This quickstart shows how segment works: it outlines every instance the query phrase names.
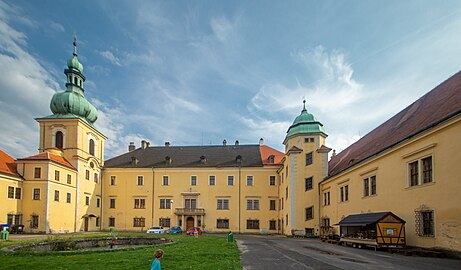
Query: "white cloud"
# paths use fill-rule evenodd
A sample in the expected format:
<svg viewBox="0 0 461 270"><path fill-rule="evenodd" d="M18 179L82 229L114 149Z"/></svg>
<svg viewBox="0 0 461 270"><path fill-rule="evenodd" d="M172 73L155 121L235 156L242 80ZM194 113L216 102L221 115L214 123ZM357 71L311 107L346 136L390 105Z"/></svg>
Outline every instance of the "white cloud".
<svg viewBox="0 0 461 270"><path fill-rule="evenodd" d="M2 70L2 76L0 76L0 86L2 98L0 101L0 113L2 121L0 121L0 128L2 131L2 138L0 141L0 148L15 157L22 157L35 154L38 147L37 143L39 138L38 125L34 120L34 117L49 115L49 102L58 85L47 71L34 56L27 52L25 48L27 44L27 37L22 33L10 27L6 21L0 19L0 70ZM5 6L1 6L3 14L9 12L4 10Z"/></svg>
<svg viewBox="0 0 461 270"><path fill-rule="evenodd" d="M111 51L107 50L105 51L99 51L99 54L105 58L107 60L113 64L119 66L121 66L121 63L119 58L114 55Z"/></svg>

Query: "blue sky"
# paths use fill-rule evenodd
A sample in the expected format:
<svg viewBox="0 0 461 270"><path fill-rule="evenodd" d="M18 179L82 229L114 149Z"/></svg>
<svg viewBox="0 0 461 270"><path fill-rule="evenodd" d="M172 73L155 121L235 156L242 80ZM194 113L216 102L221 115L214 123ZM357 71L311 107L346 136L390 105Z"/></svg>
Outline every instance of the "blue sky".
<svg viewBox="0 0 461 270"><path fill-rule="evenodd" d="M461 69L461 1L165 1L20 1L0 1L0 148L18 159L38 152L39 127L34 118L51 114L49 103L54 92L65 90L64 64L71 57L73 33L77 33L79 58L84 67L86 97L97 107L100 116L95 125L109 138L106 144L106 159L125 152L131 140L138 146L142 138L154 145L163 145L166 140L175 145L196 145L221 144L225 138L230 144L237 140L245 144L255 144L262 137L268 145L280 150L288 127L301 110L303 97L307 99L307 109L322 122L328 135L327 146L340 151Z"/></svg>

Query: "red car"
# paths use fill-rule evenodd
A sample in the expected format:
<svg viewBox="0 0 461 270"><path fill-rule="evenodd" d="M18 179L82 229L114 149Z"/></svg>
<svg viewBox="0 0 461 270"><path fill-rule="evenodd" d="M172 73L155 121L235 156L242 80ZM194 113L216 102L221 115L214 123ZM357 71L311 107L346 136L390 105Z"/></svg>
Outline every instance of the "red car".
<svg viewBox="0 0 461 270"><path fill-rule="evenodd" d="M197 231L200 236L202 234L202 230L198 227L192 227L188 229L187 228L186 235L195 235L195 234Z"/></svg>

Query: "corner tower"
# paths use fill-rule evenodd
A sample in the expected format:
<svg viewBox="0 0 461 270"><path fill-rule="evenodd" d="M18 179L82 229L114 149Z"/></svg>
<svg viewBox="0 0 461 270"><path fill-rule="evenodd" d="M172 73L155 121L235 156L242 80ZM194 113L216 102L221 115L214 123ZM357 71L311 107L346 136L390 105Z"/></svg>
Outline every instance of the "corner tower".
<svg viewBox="0 0 461 270"><path fill-rule="evenodd" d="M85 97L84 83L86 79L83 73L83 65L79 62L77 52L77 41L74 35L74 46L72 58L67 61L67 67L64 71L66 78L66 90L62 92L56 92L51 99L50 108L53 114L48 116L36 119L40 125L40 132L39 153L52 152L61 156L78 172L75 185L76 189L76 231L98 229L100 225L101 187L100 181L104 158L104 143L107 138L93 125L97 119L97 110Z"/></svg>
<svg viewBox="0 0 461 270"><path fill-rule="evenodd" d="M291 234L293 230L301 230L310 235L318 235L319 231L319 197L318 184L323 178L327 176L328 168L328 154L331 149L325 146L327 135L324 130L323 124L316 119L313 114L309 113L306 108L306 101L304 100L303 108L300 115L296 117L293 123L289 128L283 143L285 146L285 159L283 163L283 167L280 173L281 182L280 189L282 209L280 219L282 220L283 234Z"/></svg>

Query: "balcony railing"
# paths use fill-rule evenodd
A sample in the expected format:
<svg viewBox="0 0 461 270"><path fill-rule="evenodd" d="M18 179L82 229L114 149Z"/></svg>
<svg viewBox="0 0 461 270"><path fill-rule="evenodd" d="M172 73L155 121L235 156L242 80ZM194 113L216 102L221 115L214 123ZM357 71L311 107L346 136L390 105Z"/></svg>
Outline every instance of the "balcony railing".
<svg viewBox="0 0 461 270"><path fill-rule="evenodd" d="M205 215L205 209L201 208L175 208L175 214L180 215Z"/></svg>

